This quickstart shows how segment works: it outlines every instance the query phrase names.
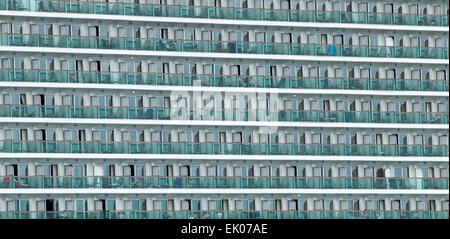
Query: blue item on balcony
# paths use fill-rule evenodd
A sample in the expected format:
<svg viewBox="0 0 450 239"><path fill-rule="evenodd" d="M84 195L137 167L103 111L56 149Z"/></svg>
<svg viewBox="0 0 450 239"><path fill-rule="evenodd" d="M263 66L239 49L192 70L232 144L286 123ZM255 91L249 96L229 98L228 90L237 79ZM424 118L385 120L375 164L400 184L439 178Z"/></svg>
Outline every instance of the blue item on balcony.
<svg viewBox="0 0 450 239"><path fill-rule="evenodd" d="M153 119L153 109L147 109L146 113L146 117L149 119Z"/></svg>
<svg viewBox="0 0 450 239"><path fill-rule="evenodd" d="M182 183L182 178L176 178L174 184L175 188L182 188L183 184Z"/></svg>
<svg viewBox="0 0 450 239"><path fill-rule="evenodd" d="M328 55L330 56L334 56L336 53L336 46L333 45L329 47L329 51Z"/></svg>

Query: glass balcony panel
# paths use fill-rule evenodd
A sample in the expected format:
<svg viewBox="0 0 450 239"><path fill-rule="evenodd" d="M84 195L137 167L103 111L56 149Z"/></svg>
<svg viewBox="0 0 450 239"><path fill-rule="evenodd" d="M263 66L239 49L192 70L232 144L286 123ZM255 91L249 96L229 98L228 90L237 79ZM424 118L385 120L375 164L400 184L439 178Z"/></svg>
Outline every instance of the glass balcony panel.
<svg viewBox="0 0 450 239"><path fill-rule="evenodd" d="M415 91L449 91L449 84L447 80L432 80L398 79L394 80L382 79L326 78L297 78L291 77L275 78L271 78L252 76L239 77L230 75L191 75L144 73L93 72L65 71L27 70L22 70L0 69L0 81L15 82L41 82L64 83L83 83L106 84L158 85L191 86L198 85L212 87L247 87L270 88L307 89L332 89L365 90Z"/></svg>
<svg viewBox="0 0 450 239"><path fill-rule="evenodd" d="M32 35L5 33L1 33L0 42L1 46L20 46L43 47L72 48L105 49L165 51L190 52L227 53L262 54L289 55L341 56L404 58L443 59L448 59L448 48L442 47L410 47L394 46L396 47L355 45L356 46L340 45L327 45L288 43L252 42L200 41L163 39L143 38L124 38L75 36L43 35Z"/></svg>
<svg viewBox="0 0 450 239"><path fill-rule="evenodd" d="M403 14L373 13L352 13L336 11L287 10L283 9L266 9L219 7L176 5L142 4L115 2L88 2L53 0L12 0L0 3L0 10L28 11L43 12L75 13L94 14L106 14L130 16L152 16L169 17L192 18L221 19L248 20L280 21L299 22L317 22L340 23L373 24L402 25L431 26L448 26L448 15Z"/></svg>
<svg viewBox="0 0 450 239"><path fill-rule="evenodd" d="M260 143L256 144L242 143L193 143L165 142L156 143L144 142L117 142L83 141L26 141L2 140L0 143L0 152L5 153L103 153L126 154L190 154L195 151L188 149L196 149L195 154L211 154L254 155L322 155L345 156L414 156L437 157L444 157L448 156L448 145L358 145L292 144L264 144Z"/></svg>

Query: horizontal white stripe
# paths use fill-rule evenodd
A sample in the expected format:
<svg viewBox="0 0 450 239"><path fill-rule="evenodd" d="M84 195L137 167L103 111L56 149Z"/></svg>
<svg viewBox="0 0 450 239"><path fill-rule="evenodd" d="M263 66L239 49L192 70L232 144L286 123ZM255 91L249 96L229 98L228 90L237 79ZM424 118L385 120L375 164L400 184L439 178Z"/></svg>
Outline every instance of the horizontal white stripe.
<svg viewBox="0 0 450 239"><path fill-rule="evenodd" d="M93 125L97 124L120 125L170 125L175 126L179 125L202 126L227 126L234 127L238 126L261 127L290 127L313 128L365 128L388 129L436 129L449 130L449 124L412 124L400 123L396 124L388 123L345 123L323 122L287 122L265 121L247 121L215 120L217 121L209 120L156 120L134 119L100 119L64 118L43 118L21 117L0 117L0 123L27 123L34 124L39 123L62 124L84 124Z"/></svg>
<svg viewBox="0 0 450 239"><path fill-rule="evenodd" d="M415 96L438 97L449 97L448 92L442 91L395 91L373 90L320 89L296 89L274 88L256 88L234 87L216 87L194 86L164 86L144 85L110 84L73 83L64 83L18 82L4 82L0 81L0 87L25 87L42 89L42 88L65 89L75 89L112 90L157 91L174 91L217 92L260 93L294 94L315 95L319 94L363 96L369 95L390 96Z"/></svg>
<svg viewBox="0 0 450 239"><path fill-rule="evenodd" d="M449 190L436 190L394 189L212 189L208 188L194 189L190 188L182 189L170 189L172 188L162 189L146 188L132 189L128 188L124 189L112 189L90 188L88 189L0 189L0 195L6 195L25 194L29 195L38 194L49 194L53 195L58 194L108 194L112 195L123 194L190 194L210 194L259 194L275 194L294 195L301 194L301 196L307 195L324 194L328 195L333 194L337 195L342 194L375 195L373 194L384 195L449 195Z"/></svg>
<svg viewBox="0 0 450 239"><path fill-rule="evenodd" d="M91 159L99 160L106 159L120 159L126 161L132 159L151 160L156 159L179 160L213 160L236 161L256 161L260 160L271 161L322 161L345 162L411 162L444 163L449 163L449 157L420 157L378 156L331 156L287 155L217 155L207 154L203 155L193 154L102 154L80 153L27 153L0 153L0 158L9 159Z"/></svg>

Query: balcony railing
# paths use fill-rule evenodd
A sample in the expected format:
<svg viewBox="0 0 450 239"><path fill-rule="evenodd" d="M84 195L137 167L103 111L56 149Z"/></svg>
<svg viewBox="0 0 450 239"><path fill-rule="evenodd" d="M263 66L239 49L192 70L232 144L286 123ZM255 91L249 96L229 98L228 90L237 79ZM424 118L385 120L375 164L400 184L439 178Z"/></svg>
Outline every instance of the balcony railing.
<svg viewBox="0 0 450 239"><path fill-rule="evenodd" d="M0 153L84 153L107 154L180 154L225 155L314 155L341 156L405 156L448 157L448 153L449 149L448 145L381 145L371 144L367 145L361 144L325 144L263 143L197 143L175 142L140 142L118 141L40 141L0 140Z"/></svg>
<svg viewBox="0 0 450 239"><path fill-rule="evenodd" d="M230 188L248 189L253 188L291 188L314 189L424 189L449 189L449 178L401 178L347 177L271 177L259 176L255 177L229 176L216 177L208 176L174 176L170 177L158 176L0 176L0 188L98 188L206 188L217 188L221 189Z"/></svg>
<svg viewBox="0 0 450 239"><path fill-rule="evenodd" d="M171 5L124 3L112 3L97 1L89 1L82 2L78 1L56 0L10 0L0 2L0 10L28 11L41 12L81 13L88 14L106 14L132 16L154 16L167 17L190 18L224 19L243 20L276 21L303 22L349 23L364 24L412 25L421 26L448 26L448 15L434 15L399 13L371 13L359 12L325 11L302 10L286 9L270 9L248 8L223 7L203 6Z"/></svg>
<svg viewBox="0 0 450 239"><path fill-rule="evenodd" d="M259 211L224 211L220 210L198 211L167 211L123 210L113 210L109 211L22 211L0 212L0 219L449 219L449 211L378 211L370 210L360 211L340 210L330 211L326 210L322 211L314 210L316 211L277 211L273 210Z"/></svg>
<svg viewBox="0 0 450 239"><path fill-rule="evenodd" d="M128 50L166 51L181 52L193 52L247 54L301 55L312 56L366 57L401 58L442 59L449 59L448 47L416 47L394 46L356 45L316 44L287 43L251 42L229 41L192 40L119 37L80 36L48 35L0 33L0 46L7 46L49 47L64 48L105 49Z"/></svg>
<svg viewBox="0 0 450 239"><path fill-rule="evenodd" d="M135 119L158 120L202 120L225 121L252 121L305 122L319 122L372 123L402 123L425 124L449 124L448 113L401 112L383 112L361 111L323 111L301 110L261 110L239 109L193 109L179 108L135 107L84 106L75 106L67 105L63 106L33 105L0 105L0 117L28 117L51 118L84 118L107 119Z"/></svg>
<svg viewBox="0 0 450 239"><path fill-rule="evenodd" d="M449 91L449 80L409 79L386 79L364 78L326 77L290 77L235 75L217 75L195 74L155 73L121 72L99 72L56 70L0 69L0 70L0 81L15 82L44 82L67 83L119 84L140 85L175 86L193 86L216 87L242 87L300 89L331 89L354 90L377 90L400 91Z"/></svg>

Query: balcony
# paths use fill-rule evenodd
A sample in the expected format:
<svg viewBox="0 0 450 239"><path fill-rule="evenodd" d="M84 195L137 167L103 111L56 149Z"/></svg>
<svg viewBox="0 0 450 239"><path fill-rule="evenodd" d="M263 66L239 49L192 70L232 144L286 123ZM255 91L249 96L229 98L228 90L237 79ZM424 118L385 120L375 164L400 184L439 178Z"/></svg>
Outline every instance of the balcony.
<svg viewBox="0 0 450 239"><path fill-rule="evenodd" d="M105 14L129 16L149 16L166 17L189 18L219 19L240 20L274 21L305 22L341 23L364 24L406 25L421 26L448 26L448 15L439 15L379 13L350 12L336 11L320 11L304 10L282 9L267 9L222 7L192 6L184 5L169 5L147 4L125 3L110 3L97 1L85 2L61 0L33 0L13 0L11 1L5 1L0 3L0 10L26 11L43 12L74 13L93 14Z"/></svg>
<svg viewBox="0 0 450 239"><path fill-rule="evenodd" d="M260 54L283 55L327 56L348 57L410 58L425 59L449 59L448 47L415 47L393 46L357 45L315 44L287 43L250 42L228 41L219 41L197 40L142 38L120 37L75 36L51 35L23 34L0 33L0 46L52 47L57 48L109 49L122 50L136 50L159 51L184 52L224 53L239 54Z"/></svg>
<svg viewBox="0 0 450 239"><path fill-rule="evenodd" d="M376 211L372 210L358 211L343 210L335 211L320 211L316 210L312 211L276 211L272 210L262 211L224 211L220 210L200 211L149 211L127 210L117 211L119 210L113 210L109 211L33 211L35 212L24 211L0 212L0 219L449 219L449 211Z"/></svg>
<svg viewBox="0 0 450 239"><path fill-rule="evenodd" d="M282 144L272 143L197 143L175 142L147 142L95 141L42 141L8 140L0 140L0 153L81 153L104 154L176 154L227 155L308 155L315 156L319 155L330 156L413 156L436 157L448 157L449 153L449 149L448 145L382 145L371 144L367 145L361 144L302 144L286 143Z"/></svg>
<svg viewBox="0 0 450 239"><path fill-rule="evenodd" d="M244 121L273 122L326 122L355 123L385 123L434 124L449 124L449 119L448 113L399 112L345 111L322 111L300 110L263 110L229 109L207 109L203 108L190 110L185 108L132 107L85 106L74 106L68 105L62 106L30 105L0 105L0 117L25 117L48 118L83 118L106 119L132 119L155 120L202 120L225 121Z"/></svg>
<svg viewBox="0 0 450 239"><path fill-rule="evenodd" d="M198 74L152 73L130 72L97 72L56 70L0 69L0 82L24 82L77 83L110 84L145 85L164 86L194 86L217 87L271 88L294 89L328 89L351 90L377 90L400 91L449 91L449 80L410 79L386 79L364 78L328 77L289 77L236 75L212 75Z"/></svg>
<svg viewBox="0 0 450 239"><path fill-rule="evenodd" d="M75 189L90 188L178 188L182 189L191 188L202 188L225 189L233 188L244 189L256 189L260 188L271 189L287 188L292 189L417 189L449 189L449 178L394 178L352 177L252 177L246 177L236 176L220 177L174 176L170 177L156 176L0 176L0 188L41 188L45 189L54 188L71 188Z"/></svg>

